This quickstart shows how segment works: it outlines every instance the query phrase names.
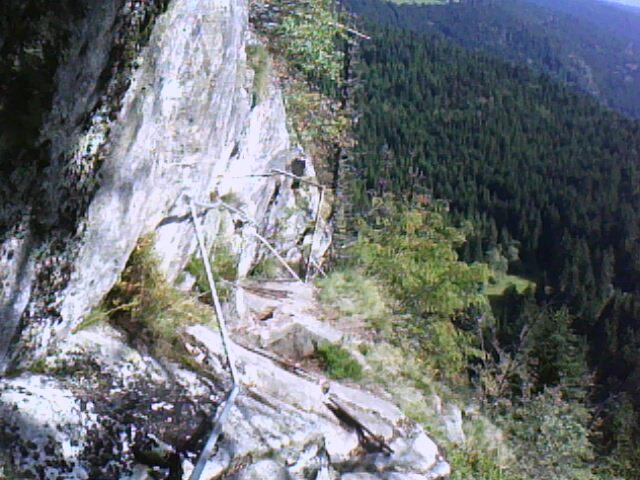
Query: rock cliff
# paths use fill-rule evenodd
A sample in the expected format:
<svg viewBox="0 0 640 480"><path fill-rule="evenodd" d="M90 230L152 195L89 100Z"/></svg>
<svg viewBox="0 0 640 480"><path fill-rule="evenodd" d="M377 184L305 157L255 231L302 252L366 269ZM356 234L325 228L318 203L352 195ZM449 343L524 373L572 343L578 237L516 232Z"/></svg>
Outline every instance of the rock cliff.
<svg viewBox="0 0 640 480"><path fill-rule="evenodd" d="M113 70L111 79L103 79L109 56L106 43L121 38L108 30L120 26L113 16L133 17L137 10L148 8L147 2L126 2L120 10L105 8L102 2L95 2L73 38L67 60L56 73L57 93L42 134L54 159L42 187L47 195L51 222L61 221L67 211L83 210L85 215L74 214L74 225L64 231L52 229L36 241L28 220L3 243L3 325L6 331L15 332L19 340L0 348L4 363L20 362L22 357L40 355L77 325L80 318L112 287L140 235L155 231L157 251L168 279L175 279L196 247L186 197L207 202L211 195L233 194L265 232L275 227L271 207L277 205L281 211L294 201L290 179L271 175L273 168L286 168L299 154L290 146L281 94L272 84L259 104L251 108L252 71L247 68L245 45L249 38L246 1L199 1L172 2L166 13L157 18L147 46L140 50L135 44L119 48L136 52L128 71ZM250 235L239 235L249 241L242 248L241 274L245 274L257 252ZM219 211L209 211L203 220L210 226L218 223ZM304 242L303 237L280 240L288 249ZM96 84L107 83L102 93L96 94ZM86 128L79 131L76 125L82 118ZM98 45L98 52L80 45ZM314 198L309 198L308 209L313 209ZM135 37L121 40L135 43ZM119 77L129 75L126 83Z"/></svg>
<svg viewBox="0 0 640 480"><path fill-rule="evenodd" d="M351 386L342 385L295 366L323 341L339 342L343 335L315 315L313 287L296 282L269 285L246 280L249 274L269 253L255 234L265 236L287 261L303 274L309 256L319 264L331 239L327 209L320 209L320 189L278 172L291 170L294 161L304 178L315 179L314 165L289 138L282 95L275 79L269 79L258 102L252 94L255 73L248 67L245 48L260 41L249 29L247 0L89 1L73 26L54 80L56 88L39 138L48 156L27 201L16 200L0 244L0 372L0 443L7 454L2 460L6 477L49 479L188 478L211 425L211 418L230 386L219 334L212 326L192 325L182 331L189 357L182 362L158 358L142 344L106 322L82 329L82 322L118 281L137 242L151 233L160 270L168 282L191 286L181 273L197 249L189 200L214 205L198 210L209 246L224 239L234 253L237 266L233 292L227 306L241 378L241 392L214 457L208 463L204 478L271 479L423 479L444 477L449 470L436 445L389 401Z"/></svg>

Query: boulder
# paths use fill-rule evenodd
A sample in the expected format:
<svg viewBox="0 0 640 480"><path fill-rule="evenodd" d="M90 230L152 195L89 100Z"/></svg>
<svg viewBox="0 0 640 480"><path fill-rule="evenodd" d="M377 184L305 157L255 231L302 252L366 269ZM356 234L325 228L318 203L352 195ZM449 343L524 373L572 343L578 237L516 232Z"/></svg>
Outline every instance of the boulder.
<svg viewBox="0 0 640 480"><path fill-rule="evenodd" d="M242 332L262 348L272 351L288 359L297 360L313 355L318 345L324 343L338 344L344 339L343 333L327 323L317 319L318 307L315 303L313 289L298 282L268 282L259 285L260 289L252 292L250 287L244 296L248 312L240 325L246 330ZM259 292L273 292L270 297Z"/></svg>
<svg viewBox="0 0 640 480"><path fill-rule="evenodd" d="M389 445L393 451L393 455L376 454L372 460L373 465L376 470L380 472L390 472L428 474L439 460L439 453L437 445L420 429L415 429L410 436L397 438Z"/></svg>
<svg viewBox="0 0 640 480"><path fill-rule="evenodd" d="M240 474L234 477L234 480L291 480L291 478L284 467L273 460L265 459L251 465L240 473Z"/></svg>
<svg viewBox="0 0 640 480"><path fill-rule="evenodd" d="M444 427L445 433L450 442L460 445L464 443L466 439L463 427L462 411L457 405L450 403L445 406L442 413L442 420Z"/></svg>

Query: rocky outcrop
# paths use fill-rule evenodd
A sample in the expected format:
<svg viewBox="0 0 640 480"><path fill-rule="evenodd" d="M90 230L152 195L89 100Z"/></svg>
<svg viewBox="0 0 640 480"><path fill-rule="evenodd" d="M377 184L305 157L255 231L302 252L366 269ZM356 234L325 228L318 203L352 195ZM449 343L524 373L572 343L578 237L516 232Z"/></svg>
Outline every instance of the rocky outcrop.
<svg viewBox="0 0 640 480"><path fill-rule="evenodd" d="M326 342L338 344L345 334L327 323L318 320L318 308L313 297L313 290L303 283L286 283L285 282L263 282L259 285L245 284L240 293L244 308L241 316L242 320L236 327L240 334L259 347L293 360L298 360L313 355L319 343Z"/></svg>
<svg viewBox="0 0 640 480"><path fill-rule="evenodd" d="M188 350L192 359L184 365L158 361L128 346L123 335L104 324L73 334L60 344L60 351L39 365L40 374L31 372L0 382L0 438L12 440L6 446L19 470L30 478L117 478L144 479L153 470L157 478L188 478L211 425L209 414L217 408L230 385L220 333L203 324L186 328ZM442 478L450 472L438 448L418 425L406 418L392 402L355 386L332 381L316 370L305 370L296 365L296 356L284 357L257 347L255 335L245 335L238 320L233 335L237 342L231 347L240 374L241 390L215 454L206 465L204 479L298 479L303 480L365 478L390 480L404 478L419 480ZM310 317L315 308L312 287L286 283L279 285L278 291L297 294L281 299L283 310L305 310ZM328 329L329 336L310 330L310 337L332 342L334 329ZM262 321L246 316L244 326Z"/></svg>
<svg viewBox="0 0 640 480"><path fill-rule="evenodd" d="M446 477L448 465L426 433L384 396L327 379L319 370L301 366L321 342L339 343L346 335L317 315L313 288L298 282L248 282L246 278L268 253L254 234L266 237L280 254L302 274L310 254L318 263L331 239L324 209L317 230L314 224L321 199L317 188L284 175L294 161L304 177L315 178L314 167L288 136L282 93L271 78L257 100L252 93L254 72L247 66L245 46L258 41L249 30L247 0L176 0L164 2L114 0L89 2L83 18L74 29L56 78L57 91L42 134L51 157L38 189L47 208L29 209L3 238L0 248L0 323L4 332L0 344L0 453L0 475L40 479L187 479L212 427L212 419L231 385L220 334L208 324L177 327L184 349L162 359L143 340L106 323L78 329L85 315L112 289L140 237L152 232L157 260L168 282L176 282L197 247L188 203L192 200L211 206L197 208L209 245L221 241L237 256L237 276L227 308L242 389L214 456L208 461L204 478L334 480L341 478L425 479Z"/></svg>
<svg viewBox="0 0 640 480"><path fill-rule="evenodd" d="M77 30L67 61L57 73L58 90L44 133L59 164L54 170L68 173L51 177L43 186L60 210L87 207L68 233L55 232L35 241L28 225L5 240L0 257L2 327L11 341L0 342L0 367L23 365L44 354L71 331L113 285L141 234L154 232L162 267L170 280L176 277L194 251L195 243L186 198L207 201L213 196L231 196L291 260L301 261L303 249L309 250L318 191L303 184L294 191L291 178L272 174L272 168L286 169L301 154L290 145L281 92L271 83L257 105L252 105L252 71L247 68L245 44L252 39L248 28L248 4L243 0L176 0L157 18L146 47L138 51L135 39L121 38L108 29L118 27L118 15L129 18L148 4L128 1L121 10L95 7L97 13ZM225 233L241 255L240 274L246 274L261 253L249 224L237 230L231 221L220 227L223 210L204 211L202 219L211 237ZM118 49L137 52L125 84L120 81L121 71L116 70L104 81L109 49L103 46L118 41L135 43ZM84 131L73 128L80 118L89 116ZM107 82L103 95L96 98L95 85ZM307 160L305 174L314 175L313 167ZM90 44L100 45L97 51L81 47ZM276 228L289 223L296 228ZM99 106L87 111L96 101Z"/></svg>
<svg viewBox="0 0 640 480"><path fill-rule="evenodd" d="M184 369L176 366L167 367L127 346L121 334L106 325L71 336L61 347L61 351L41 364L39 368L43 373L26 373L0 382L0 437L3 449L9 456L18 478L53 479L59 477L77 479L127 478L143 467L164 469L168 472L179 471L181 459L178 455L205 433L204 425L208 422L206 412L211 411L220 400L216 393L220 388Z"/></svg>

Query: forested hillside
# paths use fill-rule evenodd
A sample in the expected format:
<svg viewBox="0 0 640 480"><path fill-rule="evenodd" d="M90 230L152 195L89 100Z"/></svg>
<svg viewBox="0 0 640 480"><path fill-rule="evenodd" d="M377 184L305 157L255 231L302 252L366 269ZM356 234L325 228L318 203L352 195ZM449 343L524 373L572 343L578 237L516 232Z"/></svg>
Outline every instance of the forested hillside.
<svg viewBox="0 0 640 480"><path fill-rule="evenodd" d="M435 198L448 199L456 222L472 221L474 233L460 253L467 261L486 261L496 270L519 274L536 281L535 300L509 290L494 306L496 321L494 341L501 345L499 351L518 351L527 337L539 355L530 374L534 385L519 384L518 391L556 387L594 413L592 440L599 454L617 474L636 479L639 471L640 347L640 123L601 107L596 101L522 65L514 65L476 51L466 51L438 35L370 24L362 25L374 39L362 44L359 68L360 87L357 100L360 117L356 127L357 145L353 199L363 212L370 208L370 199L392 193L397 197L427 203ZM578 374L585 353L595 386ZM537 346L528 336L533 324L542 329ZM381 3L374 20L388 9Z"/></svg>
<svg viewBox="0 0 640 480"><path fill-rule="evenodd" d="M373 19L382 24L409 28L418 32L439 33L466 48L484 51L510 61L527 64L565 83L597 97L603 104L634 117L640 117L640 13L624 7L613 6L594 0L478 0L442 5L399 5L372 0L344 0L354 13Z"/></svg>

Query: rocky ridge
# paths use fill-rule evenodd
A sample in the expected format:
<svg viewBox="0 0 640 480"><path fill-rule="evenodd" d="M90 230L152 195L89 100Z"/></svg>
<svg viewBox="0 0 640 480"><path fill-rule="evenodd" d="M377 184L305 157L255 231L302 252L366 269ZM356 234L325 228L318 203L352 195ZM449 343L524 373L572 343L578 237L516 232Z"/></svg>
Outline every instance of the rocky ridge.
<svg viewBox="0 0 640 480"><path fill-rule="evenodd" d="M197 248L188 200L230 202L244 213L240 216L222 207L199 210L209 246L223 240L237 257L237 280L226 308L232 330L243 388L215 455L208 463L205 479L425 479L446 477L448 468L437 447L417 424L407 419L387 397L329 380L320 371L306 372L298 363L313 354L319 342L340 343L346 335L320 317L312 286L295 283L249 283L247 276L269 253L255 237L258 231L292 264L302 269L309 254L319 263L331 240L328 211L322 210L318 229L314 227L319 201L318 189L276 172L303 163L302 176L315 179L313 164L289 139L281 91L273 78L257 104L251 99L254 73L247 65L245 46L257 42L248 25L248 3L244 0L174 0L154 20L146 46L136 46L136 39L117 35L123 20L143 13L149 2L93 2L71 39L69 54L56 75L57 91L43 134L49 137L59 172L79 171L80 177L51 176L42 182L57 213L76 205L72 192L82 194L80 214L71 228L35 233L28 213L20 227L4 237L0 250L0 323L6 333L0 346L0 445L6 454L0 461L6 478L67 479L187 479L211 426L211 417L229 389L229 376L218 332L209 325L184 326L188 355L179 362L158 357L107 322L81 329L83 320L117 281L139 239L152 232L159 265L168 282L180 281L182 288L190 288L181 274ZM137 53L121 84L122 73L108 58L118 45ZM81 47L102 40L97 51ZM66 185L70 178L81 178L78 185ZM123 88L108 89L115 82Z"/></svg>
<svg viewBox="0 0 640 480"><path fill-rule="evenodd" d="M25 373L0 383L3 436L12 438L11 454L19 469L34 478L188 478L210 424L208 414L218 406L231 385L219 332L202 324L186 328L189 349L197 368L156 360L127 345L123 335L105 323L79 331L62 342L59 353L48 357L38 373ZM437 446L415 422L409 420L390 400L352 385L332 381L318 371L301 369L300 364L319 342L336 342L343 334L313 314L321 311L314 300L313 287L292 281L261 283L257 294L253 285L245 284L250 300L244 317L235 323L232 335L236 342L232 347L241 379L241 391L214 457L207 463L204 478L273 479L432 479L445 477L450 471ZM265 321L264 312L276 306L272 316Z"/></svg>

